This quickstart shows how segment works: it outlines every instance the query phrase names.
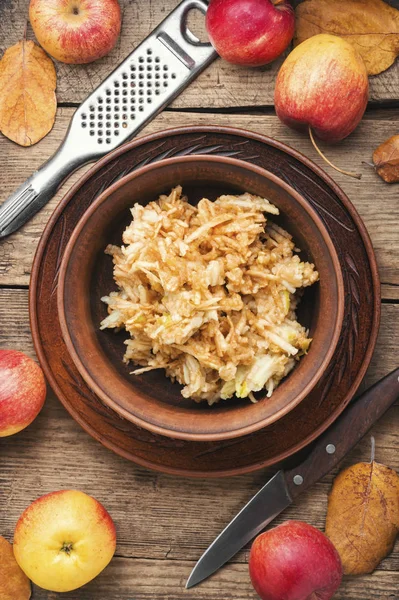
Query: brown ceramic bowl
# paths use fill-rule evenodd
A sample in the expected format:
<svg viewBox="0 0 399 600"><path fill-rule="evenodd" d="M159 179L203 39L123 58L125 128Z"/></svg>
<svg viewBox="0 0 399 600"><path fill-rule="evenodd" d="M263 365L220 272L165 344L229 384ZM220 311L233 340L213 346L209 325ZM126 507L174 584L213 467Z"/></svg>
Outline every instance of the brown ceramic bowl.
<svg viewBox="0 0 399 600"><path fill-rule="evenodd" d="M344 308L344 295L341 268L334 246L321 220L307 202L292 188L274 175L258 167L235 159L205 155L167 159L138 169L106 189L84 214L71 236L61 264L58 289L58 310L63 337L76 366L85 381L104 403L128 420L153 432L175 438L200 441L222 440L249 434L274 422L291 410L313 389L332 357L341 331ZM123 231L131 220L130 207L137 202L147 204L176 185L181 184L190 201L194 203L205 196L211 200L223 193L239 193L245 191L266 197L280 209L280 216L272 218L292 234L303 258L314 262L320 274L320 282L306 289L298 313L299 321L308 327L313 340L310 350L268 400L260 391L258 404L233 398L210 407L205 403L198 404L181 396L181 386L174 384L159 370L137 376L128 374L133 368L122 363L126 331L99 330L99 323L108 313L100 298L116 288L113 278L112 258L103 253L108 243L121 245Z"/></svg>

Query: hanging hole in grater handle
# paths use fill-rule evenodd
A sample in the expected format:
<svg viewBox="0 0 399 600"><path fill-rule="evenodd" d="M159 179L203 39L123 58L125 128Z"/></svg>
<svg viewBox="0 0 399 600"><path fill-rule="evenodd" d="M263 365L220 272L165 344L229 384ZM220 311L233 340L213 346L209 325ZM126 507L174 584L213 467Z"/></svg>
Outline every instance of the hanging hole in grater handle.
<svg viewBox="0 0 399 600"><path fill-rule="evenodd" d="M209 46L210 42L206 30L204 17L206 13L207 7L202 1L196 0L191 0L186 6L182 16L181 27L181 33L185 40L189 43L196 46Z"/></svg>

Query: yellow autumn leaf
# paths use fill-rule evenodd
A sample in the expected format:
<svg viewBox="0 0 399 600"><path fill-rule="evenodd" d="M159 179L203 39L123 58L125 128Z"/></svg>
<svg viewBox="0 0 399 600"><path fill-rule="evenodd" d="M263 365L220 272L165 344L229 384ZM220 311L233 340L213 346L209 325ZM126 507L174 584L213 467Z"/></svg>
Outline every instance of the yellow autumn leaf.
<svg viewBox="0 0 399 600"><path fill-rule="evenodd" d="M0 131L13 141L23 146L29 146L34 144L44 137L51 129L54 123L56 111L56 74L54 64L41 48L31 41L22 40L6 50L0 62Z"/></svg>
<svg viewBox="0 0 399 600"><path fill-rule="evenodd" d="M12 546L4 537L0 536L0 600L28 600L31 596L31 586L30 581L19 566L14 556Z"/></svg>
<svg viewBox="0 0 399 600"><path fill-rule="evenodd" d="M399 11L381 0L304 0L296 9L296 33L294 43L296 45L317 34L324 33L329 33L345 38L358 50L364 61L369 75L377 75L392 65L399 53Z"/></svg>
<svg viewBox="0 0 399 600"><path fill-rule="evenodd" d="M340 555L345 574L360 574L371 573L378 565L383 558L392 551L396 536L399 530L399 477L395 471L374 461L370 463L359 463L352 466L340 473L335 480L329 497L326 524L326 534L332 542Z"/></svg>

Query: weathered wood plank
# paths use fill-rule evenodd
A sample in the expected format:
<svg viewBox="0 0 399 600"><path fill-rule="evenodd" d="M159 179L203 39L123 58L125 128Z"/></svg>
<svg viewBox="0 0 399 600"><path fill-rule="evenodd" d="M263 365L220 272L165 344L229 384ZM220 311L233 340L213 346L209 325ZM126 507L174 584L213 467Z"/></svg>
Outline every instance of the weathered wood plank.
<svg viewBox="0 0 399 600"><path fill-rule="evenodd" d="M178 4L178 0L164 0L160 3L156 0L120 0L123 11L123 24L120 38L114 50L106 57L88 65L68 65L56 62L58 78L57 98L60 103L70 102L80 103L153 29ZM218 59L174 101L173 106L177 108L198 107L218 108L273 105L273 101L275 77L282 62L282 57L270 65L256 69L244 69L227 63ZM8 46L16 43L22 36L28 16L28 8L29 0L7 0L0 3L0 48L3 52ZM399 84L399 67L397 62L390 69L376 77L370 78L370 100L374 102L397 100ZM33 30L28 26L28 39L34 39ZM203 29L198 19L197 27Z"/></svg>
<svg viewBox="0 0 399 600"><path fill-rule="evenodd" d="M258 598L250 583L247 564L229 564L213 576L198 586L189 590L185 590L185 583L194 565L194 562L170 561L155 561L115 558L96 580L74 592L62 594L64 600L93 600L94 598L112 600L147 600L155 598L159 600L218 600L222 599L237 600L257 600ZM345 578L340 588L334 596L334 600L376 600L383 599L398 600L399 573L376 571L372 576ZM33 600L56 600L58 595L35 587L33 596Z"/></svg>
<svg viewBox="0 0 399 600"><path fill-rule="evenodd" d="M105 504L116 522L118 533L117 555L145 559L196 560L226 523L264 483L274 470L270 469L246 476L216 480L194 480L177 478L145 470L113 454L88 436L72 419L50 392L44 408L36 421L24 432L10 438L0 439L0 533L11 539L16 522L20 514L29 503L41 495L59 489L77 488L93 495ZM28 321L27 291L1 289L0 294L0 348L15 348L34 356ZM399 304L383 304L382 325L376 351L364 384L369 385L398 365L395 341L399 335ZM279 523L286 519L303 519L322 529L324 524L328 491L337 469L316 485L275 521ZM377 459L399 471L399 405L396 405L371 431L376 439ZM346 459L345 464L369 459L370 443L368 438L360 443ZM399 572L399 545L395 552L383 562L380 569ZM234 562L241 563L247 559L248 547L235 557ZM362 597L372 600L379 595Z"/></svg>
<svg viewBox="0 0 399 600"><path fill-rule="evenodd" d="M259 132L276 138L296 148L325 168L349 196L363 218L368 229L376 251L383 287L383 297L398 299L399 293L396 288L399 283L399 273L397 267L397 257L399 253L399 233L397 225L399 219L398 186L385 184L375 173L372 168L361 163L371 159L372 149L378 146L383 140L399 130L399 116L395 110L392 119L373 120L372 115L360 125L354 134L340 144L326 148L329 158L346 169L362 172L363 177L360 182L338 173L325 164L315 152L306 136L288 129L274 115L228 115L172 112L168 111L158 116L140 135L181 125L209 124L235 126ZM51 202L17 233L0 242L0 285L28 285L34 252L44 226L61 197L88 167L86 166L74 175L65 183ZM0 202L4 199L54 152L62 140L73 112L72 108L63 108L58 111L55 128L41 143L29 148L22 148L0 136L0 156L4 157L5 162L0 174Z"/></svg>

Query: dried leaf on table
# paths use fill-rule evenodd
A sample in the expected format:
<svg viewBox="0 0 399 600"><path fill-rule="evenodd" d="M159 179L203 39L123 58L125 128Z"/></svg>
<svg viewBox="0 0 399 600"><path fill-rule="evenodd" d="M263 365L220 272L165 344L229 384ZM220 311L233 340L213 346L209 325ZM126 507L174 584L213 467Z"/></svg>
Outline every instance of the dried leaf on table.
<svg viewBox="0 0 399 600"><path fill-rule="evenodd" d="M15 559L12 546L6 539L0 536L0 600L28 600L31 596L31 585L29 580L19 566Z"/></svg>
<svg viewBox="0 0 399 600"><path fill-rule="evenodd" d="M370 463L359 463L352 466L340 473L335 480L329 498L326 525L326 534L334 544L341 558L345 574L360 574L371 573L385 556L392 550L399 527L399 477L395 471L374 461Z"/></svg>
<svg viewBox="0 0 399 600"><path fill-rule="evenodd" d="M56 74L54 64L41 48L31 41L23 40L6 50L0 62L0 129L3 134L15 142L23 146L29 146L34 144L44 137L53 127L56 111Z"/></svg>
<svg viewBox="0 0 399 600"><path fill-rule="evenodd" d="M354 45L364 60L369 75L377 75L392 65L399 53L399 11L381 0L304 0L296 9L296 29L295 44L299 44L310 37L322 33L334 34L342 37Z"/></svg>
<svg viewBox="0 0 399 600"><path fill-rule="evenodd" d="M399 135L395 135L383 142L373 153L373 160L377 173L385 182L390 183L399 182Z"/></svg>

